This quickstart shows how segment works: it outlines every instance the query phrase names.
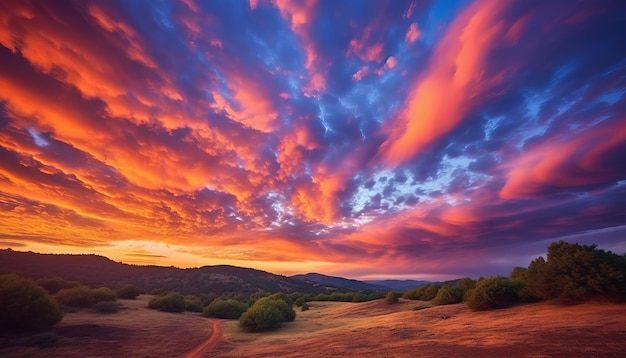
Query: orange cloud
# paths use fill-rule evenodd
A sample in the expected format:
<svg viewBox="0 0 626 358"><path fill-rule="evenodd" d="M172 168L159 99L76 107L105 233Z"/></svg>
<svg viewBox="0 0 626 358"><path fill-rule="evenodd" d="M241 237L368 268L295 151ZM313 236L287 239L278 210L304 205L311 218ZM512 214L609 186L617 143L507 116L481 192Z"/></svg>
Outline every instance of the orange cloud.
<svg viewBox="0 0 626 358"><path fill-rule="evenodd" d="M398 164L412 157L426 146L450 131L458 124L489 87L498 82L499 78L489 79L483 77L486 71L485 62L488 52L500 39L504 24L499 18L501 9L505 6L505 2L489 2L481 1L472 5L451 24L444 37L435 49L425 76L419 80L407 101L401 115L389 126L389 137L381 147L379 154L386 163L391 166Z"/></svg>

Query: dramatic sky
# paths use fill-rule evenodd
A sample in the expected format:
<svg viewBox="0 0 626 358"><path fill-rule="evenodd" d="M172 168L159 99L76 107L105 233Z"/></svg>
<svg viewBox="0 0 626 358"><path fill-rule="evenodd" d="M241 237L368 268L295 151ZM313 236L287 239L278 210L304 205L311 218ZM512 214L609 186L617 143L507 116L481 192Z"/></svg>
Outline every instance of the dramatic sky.
<svg viewBox="0 0 626 358"><path fill-rule="evenodd" d="M550 241L588 242L622 254L626 249L626 1L530 0L508 1L251 0L215 1L174 0L28 1L0 1L0 247L54 253L96 253L127 263L193 267L224 263L287 274L314 272L364 279L386 277L436 279L509 273L511 268L544 253Z"/></svg>

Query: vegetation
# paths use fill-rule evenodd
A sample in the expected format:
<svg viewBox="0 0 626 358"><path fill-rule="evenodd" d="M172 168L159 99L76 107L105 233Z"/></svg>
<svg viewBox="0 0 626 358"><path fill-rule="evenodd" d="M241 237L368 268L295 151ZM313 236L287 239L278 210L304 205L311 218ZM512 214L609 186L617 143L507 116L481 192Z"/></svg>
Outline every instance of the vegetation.
<svg viewBox="0 0 626 358"><path fill-rule="evenodd" d="M464 299L471 310L485 310L501 308L512 306L519 301L518 292L522 286L517 283L501 276L496 276L482 279L477 282L475 288L468 290L465 295Z"/></svg>
<svg viewBox="0 0 626 358"><path fill-rule="evenodd" d="M427 285L420 286L412 290L406 291L403 293L402 298L414 300L418 300L429 301L435 298L439 290L442 286L439 284L431 284Z"/></svg>
<svg viewBox="0 0 626 358"><path fill-rule="evenodd" d="M309 304L305 302L301 305L301 311L308 311L310 308Z"/></svg>
<svg viewBox="0 0 626 358"><path fill-rule="evenodd" d="M98 313L114 313L118 312L121 308L121 306L119 303L110 301L102 301L95 303L92 307L93 310Z"/></svg>
<svg viewBox="0 0 626 358"><path fill-rule="evenodd" d="M292 307L288 304L279 293L274 295L262 298L256 301L246 312L242 314L239 320L241 326L245 331L252 332L259 332L278 327L284 322L294 321L296 314Z"/></svg>
<svg viewBox="0 0 626 358"><path fill-rule="evenodd" d="M203 310L203 306L201 298L197 296L193 295L186 295L184 299L185 305L185 311L196 312L202 312Z"/></svg>
<svg viewBox="0 0 626 358"><path fill-rule="evenodd" d="M172 312L179 313L185 311L185 297L181 294L177 292L171 292L163 296L155 296L149 301L148 308L155 309L166 312Z"/></svg>
<svg viewBox="0 0 626 358"><path fill-rule="evenodd" d="M75 307L86 308L91 307L98 302L105 301L116 301L118 296L110 289L106 287L92 288L85 286L78 286L66 289L61 289L55 296L56 299L60 304L71 307Z"/></svg>
<svg viewBox="0 0 626 358"><path fill-rule="evenodd" d="M385 298L385 301L390 304L398 303L399 301L400 294L396 292L391 291L389 292L388 292Z"/></svg>
<svg viewBox="0 0 626 358"><path fill-rule="evenodd" d="M349 302L365 302L374 300L379 299L385 297L385 293L377 292L368 293L358 292L334 292L331 294L323 294L321 293L311 298L310 300L315 301L326 301Z"/></svg>
<svg viewBox="0 0 626 358"><path fill-rule="evenodd" d="M596 248L596 245L580 245L561 241L548 246L547 261L542 257L533 260L527 270L516 268L511 274L511 278L518 281L525 287L524 296L528 299L535 299L554 300L564 303L575 303L593 299L620 301L626 300L626 256L622 256Z"/></svg>
<svg viewBox="0 0 626 358"><path fill-rule="evenodd" d="M82 285L77 281L70 281L57 277L51 278L42 278L37 280L36 283L43 288L50 294L53 295L62 289L72 288Z"/></svg>
<svg viewBox="0 0 626 358"><path fill-rule="evenodd" d="M204 308L203 313L205 316L228 319L239 319L242 314L248 309L248 304L238 301L234 299L229 299L222 297L215 299L208 305Z"/></svg>
<svg viewBox="0 0 626 358"><path fill-rule="evenodd" d="M8 329L12 330L19 329L27 330L34 329L42 329L51 327L57 323L62 319L63 315L57 304L44 289L36 284L33 280L21 277L13 274L7 275L0 275L0 329Z"/></svg>
<svg viewBox="0 0 626 358"><path fill-rule="evenodd" d="M117 290L116 293L117 297L121 299L135 299L141 294L141 290L136 286L132 285L126 285Z"/></svg>
<svg viewBox="0 0 626 358"><path fill-rule="evenodd" d="M464 291L457 285L453 286L444 286L439 289L437 294L432 301L432 305L443 305L459 303L463 301Z"/></svg>

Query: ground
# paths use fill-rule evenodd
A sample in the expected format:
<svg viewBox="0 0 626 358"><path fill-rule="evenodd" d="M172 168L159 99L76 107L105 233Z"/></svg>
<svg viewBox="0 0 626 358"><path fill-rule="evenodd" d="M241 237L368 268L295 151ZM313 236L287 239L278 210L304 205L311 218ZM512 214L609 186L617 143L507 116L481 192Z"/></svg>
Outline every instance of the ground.
<svg viewBox="0 0 626 358"><path fill-rule="evenodd" d="M111 356L138 357L372 357L464 357L468 356L503 357L623 357L626 353L626 304L590 303L571 306L559 306L548 303L529 304L495 311L472 312L463 304L416 309L428 306L426 302L402 300L397 304L389 304L382 300L363 303L311 302L309 311L299 312L295 322L286 323L279 329L264 333L245 333L240 330L236 321L211 320L194 313L176 314L159 312L145 308L149 297L145 296L136 301L120 301L128 308L117 313L104 315L85 311L67 314L54 330L61 338L57 347L41 349L10 344L7 338L0 339L0 356L23 357L97 357Z"/></svg>

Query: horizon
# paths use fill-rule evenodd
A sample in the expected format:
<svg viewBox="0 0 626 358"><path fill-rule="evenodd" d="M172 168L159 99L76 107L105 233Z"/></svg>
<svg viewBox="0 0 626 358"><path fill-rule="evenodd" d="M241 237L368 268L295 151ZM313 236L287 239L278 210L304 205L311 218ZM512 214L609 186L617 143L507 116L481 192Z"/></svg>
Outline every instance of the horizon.
<svg viewBox="0 0 626 358"><path fill-rule="evenodd" d="M256 269L289 276L307 271L359 280L392 277L437 281L465 277L504 275L544 254L549 243L561 240L589 244L620 254L626 253L626 50L619 34L626 32L626 4L617 1L528 3L523 1L320 1L262 0L211 2L169 0L158 2L94 1L43 2L0 2L0 200L0 248L56 254L97 254L122 263L188 268L222 264Z"/></svg>

